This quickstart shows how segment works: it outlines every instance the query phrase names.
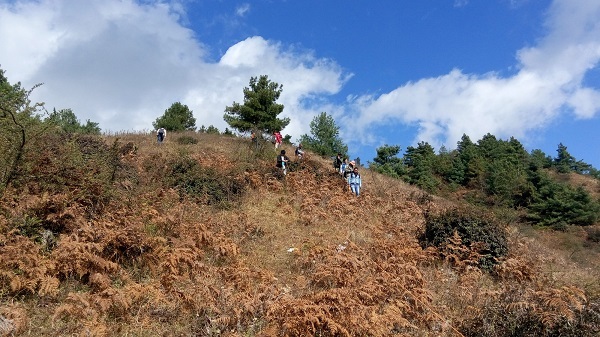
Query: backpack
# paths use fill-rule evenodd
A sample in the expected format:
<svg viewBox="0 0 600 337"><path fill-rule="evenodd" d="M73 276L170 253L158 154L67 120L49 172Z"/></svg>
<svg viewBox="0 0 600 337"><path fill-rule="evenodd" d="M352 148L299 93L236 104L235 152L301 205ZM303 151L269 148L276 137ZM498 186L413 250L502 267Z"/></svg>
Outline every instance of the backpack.
<svg viewBox="0 0 600 337"><path fill-rule="evenodd" d="M278 155L276 167L281 168L283 167L282 162L283 164L283 157L281 154L279 157Z"/></svg>

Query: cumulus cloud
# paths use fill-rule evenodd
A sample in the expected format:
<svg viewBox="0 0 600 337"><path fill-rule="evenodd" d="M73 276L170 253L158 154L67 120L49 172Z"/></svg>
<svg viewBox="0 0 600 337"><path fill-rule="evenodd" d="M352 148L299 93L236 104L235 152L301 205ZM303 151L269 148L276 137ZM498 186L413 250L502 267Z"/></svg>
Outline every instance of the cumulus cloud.
<svg viewBox="0 0 600 337"><path fill-rule="evenodd" d="M600 57L600 2L586 0L555 0L548 10L545 25L546 35L535 44L515 52L515 74L506 77L492 71L486 74L468 74L458 69L436 77L414 80L386 93L375 95L351 94L346 102L334 103L330 100L352 76L332 60L316 57L314 53L257 36L247 37L229 46L218 60L209 60L207 48L191 29L181 23L188 18L180 2L150 1L90 0L83 2L60 0L0 1L0 65L11 82L20 81L28 87L41 82L46 83L34 91L34 99L45 101L48 108L71 108L80 119L98 122L104 131L145 130L173 103L179 101L192 109L199 125L213 125L222 130L227 126L222 117L226 106L243 101L243 88L248 86L250 77L268 75L271 80L284 85L280 102L286 106L283 115L293 121L283 132L297 137L309 131L308 126L313 117L324 111L334 116L341 126L342 136L352 129L351 141L374 145L384 142L376 128L393 123L414 126L419 130L413 142L426 141L435 146L456 144L464 132L476 140L488 132L502 138L514 136L521 140L531 131L542 128L565 113L580 118L594 118L600 109L600 91L585 85L586 74L597 68ZM246 15L251 7L243 5L237 7L237 15ZM462 0L455 3L469 5Z"/></svg>
<svg viewBox="0 0 600 337"><path fill-rule="evenodd" d="M197 125L213 125L222 130L227 126L223 119L224 108L234 101L243 102L243 88L249 84L250 77L268 74L271 80L285 84L280 102L286 106L285 114L290 117L301 115L311 119L322 108L304 104L303 99L312 95L337 93L348 77L335 62L314 57L311 52L291 49L260 37L250 37L231 46L217 63L207 60L205 46L195 38L194 32L180 24L183 8L164 2L144 2L109 0L97 0L81 2L52 0L30 1L23 0L0 4L0 59L10 81L31 85L44 81L43 86L34 91L34 98L44 101L49 109L71 108L82 121L89 119L100 124L104 131L149 130L153 121L173 103L178 101L189 106L197 120ZM306 123L293 122L285 131L297 137L306 131ZM237 14L245 14L250 8L245 5L237 9Z"/></svg>
<svg viewBox="0 0 600 337"><path fill-rule="evenodd" d="M597 1L575 0L557 0L550 7L546 22L547 35L534 46L518 51L516 60L518 72L510 77L504 77L492 72L484 75L466 74L457 69L436 78L427 78L405 84L390 92L375 97L363 96L355 99L352 106L357 117L347 120L348 126L356 130L362 130L361 135L364 140L373 139L373 129L392 121L419 126L415 141L426 141L435 146L455 144L464 133L476 140L488 132L502 138L513 136L519 139L526 139L527 132L544 127L562 114L570 113L579 118L592 118L600 111L600 92L596 89L583 86L583 80L586 73L598 66L600 58L600 5Z"/></svg>

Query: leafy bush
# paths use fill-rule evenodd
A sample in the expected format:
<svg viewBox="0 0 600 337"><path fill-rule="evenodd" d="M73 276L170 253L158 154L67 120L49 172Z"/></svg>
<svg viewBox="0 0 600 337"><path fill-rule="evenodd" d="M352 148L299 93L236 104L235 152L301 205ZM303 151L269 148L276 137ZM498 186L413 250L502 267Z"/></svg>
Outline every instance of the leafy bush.
<svg viewBox="0 0 600 337"><path fill-rule="evenodd" d="M178 188L181 192L200 199L209 204L218 205L222 207L228 207L230 203L243 193L245 189L245 184L214 169L200 166L198 162L192 158L187 157L183 157L174 162L168 179L170 186Z"/></svg>
<svg viewBox="0 0 600 337"><path fill-rule="evenodd" d="M456 256L452 259L460 258L464 259L474 256L478 258L477 264L481 268L489 270L498 262L497 259L508 254L508 248L506 234L502 228L495 224L492 220L468 210L453 209L439 214L428 213L425 215L426 221L426 226L425 231L421 239L422 243L425 247L430 246L438 247L445 257L458 251L462 251L461 256ZM464 246L465 249L456 249L456 245Z"/></svg>
<svg viewBox="0 0 600 337"><path fill-rule="evenodd" d="M198 142L198 140L197 139L190 136L182 136L178 138L177 139L177 143L181 145L197 144Z"/></svg>

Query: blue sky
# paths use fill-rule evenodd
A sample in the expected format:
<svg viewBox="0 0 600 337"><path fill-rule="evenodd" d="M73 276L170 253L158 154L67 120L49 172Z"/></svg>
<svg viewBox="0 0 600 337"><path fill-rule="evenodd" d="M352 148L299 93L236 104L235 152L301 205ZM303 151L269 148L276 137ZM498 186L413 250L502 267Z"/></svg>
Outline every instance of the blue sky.
<svg viewBox="0 0 600 337"><path fill-rule="evenodd" d="M284 86L280 102L286 106L283 115L293 120L283 133L292 135L292 141L309 132L310 121L323 110L334 117L352 156L371 161L382 144L400 145L402 150L426 140L437 149L442 145L452 149L464 133L475 142L488 132L501 139L518 138L528 150L539 149L554 157L561 141L572 155L600 169L600 2L596 0L383 0L375 1L309 0L203 1L35 0L0 0L0 65L11 82L21 81L26 87L45 83L33 92L35 100L44 101L49 109L71 108L80 119L96 121L105 132L151 130L151 123L176 101L187 104L197 119L197 125L213 125L222 130L227 126L222 117L225 106L244 101L242 91L252 76L265 75Z"/></svg>

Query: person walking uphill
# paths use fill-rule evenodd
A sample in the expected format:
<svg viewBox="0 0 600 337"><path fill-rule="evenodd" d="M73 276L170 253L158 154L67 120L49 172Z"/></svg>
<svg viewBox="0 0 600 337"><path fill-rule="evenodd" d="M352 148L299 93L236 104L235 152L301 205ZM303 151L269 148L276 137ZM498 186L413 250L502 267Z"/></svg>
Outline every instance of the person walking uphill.
<svg viewBox="0 0 600 337"><path fill-rule="evenodd" d="M166 136L166 129L161 127L157 131L157 141L159 144L164 142L163 141L165 140Z"/></svg>
<svg viewBox="0 0 600 337"><path fill-rule="evenodd" d="M287 173L287 164L289 163L289 159L286 155L286 151L285 150L281 150L280 155L279 154L277 158L277 162L276 166L282 170L284 177Z"/></svg>
<svg viewBox="0 0 600 337"><path fill-rule="evenodd" d="M353 193L358 197L360 194L360 190L362 186L362 182L360 174L357 167L353 168L353 172L349 174L348 183L349 181L350 188Z"/></svg>
<svg viewBox="0 0 600 337"><path fill-rule="evenodd" d="M282 143L283 138L282 137L281 133L278 131L277 130L274 134L275 144L275 149L279 148L279 147Z"/></svg>

